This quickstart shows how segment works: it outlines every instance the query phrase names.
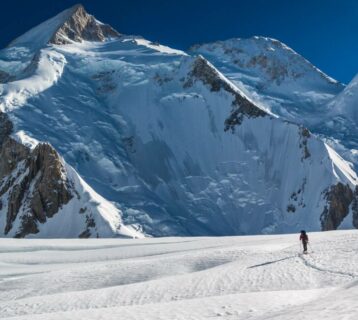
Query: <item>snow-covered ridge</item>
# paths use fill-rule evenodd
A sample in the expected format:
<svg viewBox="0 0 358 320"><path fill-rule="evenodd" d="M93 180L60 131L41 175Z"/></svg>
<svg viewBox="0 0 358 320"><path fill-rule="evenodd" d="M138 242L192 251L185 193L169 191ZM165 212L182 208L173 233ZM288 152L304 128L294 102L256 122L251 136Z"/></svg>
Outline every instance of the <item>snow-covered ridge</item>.
<svg viewBox="0 0 358 320"><path fill-rule="evenodd" d="M194 46L190 49L190 53L201 54L210 61L227 77L257 104L261 104L266 110L283 118L309 127L313 131L322 118L322 114L326 114L328 102L336 95L343 90L344 86L321 71L292 49L277 40L264 37L253 37L248 39L237 38Z"/></svg>
<svg viewBox="0 0 358 320"><path fill-rule="evenodd" d="M195 54L201 54L208 59L227 77L247 95L253 101L267 111L282 118L305 126L312 132L321 136L337 151L341 153L345 159L354 163L356 170L358 166L358 159L356 150L358 149L358 133L354 108L349 106L354 104L354 81L347 87L325 74L288 46L274 39L263 37L253 37L249 39L234 39L193 46L190 51Z"/></svg>
<svg viewBox="0 0 358 320"><path fill-rule="evenodd" d="M61 77L66 61L65 57L60 53L48 48L49 49L43 49L31 59L24 70L19 75L23 76L18 80L14 80L7 83L0 83L0 111L4 112L9 109L23 105L27 99L42 92L50 87Z"/></svg>
<svg viewBox="0 0 358 320"><path fill-rule="evenodd" d="M255 36L247 39L236 38L205 44L200 44L192 46L188 51L202 54L205 56L215 57L216 60L231 64L247 72L251 72L258 75L265 76L266 79L271 81L271 85L275 85L279 86L288 81L298 81L302 78L311 82L320 77L324 86L324 82L340 85L337 81L327 75L286 45L276 39L264 37ZM315 77L311 81L310 77Z"/></svg>
<svg viewBox="0 0 358 320"><path fill-rule="evenodd" d="M187 55L184 51L171 48L167 46L161 45L160 43L149 41L141 37L133 37L134 41L139 45L142 45L154 50L157 51L164 53L182 55Z"/></svg>

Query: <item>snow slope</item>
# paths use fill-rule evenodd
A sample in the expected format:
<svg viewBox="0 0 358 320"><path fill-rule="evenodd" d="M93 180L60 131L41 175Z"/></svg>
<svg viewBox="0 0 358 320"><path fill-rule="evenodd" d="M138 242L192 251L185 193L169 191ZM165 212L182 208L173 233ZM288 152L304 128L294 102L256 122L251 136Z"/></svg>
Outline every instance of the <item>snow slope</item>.
<svg viewBox="0 0 358 320"><path fill-rule="evenodd" d="M358 239L356 231L336 231L309 234L312 247L309 255L302 256L297 234L291 235L204 238L168 238L137 240L113 240L108 239L86 240L0 240L0 319L54 320L59 319L156 319L246 319L297 319L298 314L301 319L334 320L355 319L358 311L357 263L356 246Z"/></svg>
<svg viewBox="0 0 358 320"><path fill-rule="evenodd" d="M140 224L146 233L157 236L172 235L223 235L288 232L302 228L319 231L324 225L321 215L331 205L328 194L333 186L340 184L349 189L349 204L332 208L329 215L338 215L338 226L349 210L338 212L340 208L348 208L357 179L356 174L338 155L305 128L278 118L263 110L251 97L229 80L202 57L189 56L183 52L165 47L134 36L123 36L102 42L72 42L66 45L48 45L35 54L34 68L25 75L19 71L17 80L0 85L1 98L0 109L8 113L15 125L15 136L24 135L32 139L49 141L71 166L99 193L107 199L115 202L122 211L125 224ZM20 45L2 51L3 63L11 75L25 63L24 50L28 54L33 49ZM328 87L336 84L320 75Z"/></svg>
<svg viewBox="0 0 358 320"><path fill-rule="evenodd" d="M328 105L329 109L328 115L326 117L326 125L337 131L336 138L347 148L352 150L353 160L357 164L357 159L356 155L358 147L358 129L357 131L358 117L357 107L358 101L358 76L355 76L342 92L337 95Z"/></svg>

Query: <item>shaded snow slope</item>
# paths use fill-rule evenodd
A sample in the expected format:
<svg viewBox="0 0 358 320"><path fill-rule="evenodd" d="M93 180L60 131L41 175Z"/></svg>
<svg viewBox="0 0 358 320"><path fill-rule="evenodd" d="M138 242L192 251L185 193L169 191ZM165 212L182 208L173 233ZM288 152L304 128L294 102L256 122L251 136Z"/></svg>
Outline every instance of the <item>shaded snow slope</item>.
<svg viewBox="0 0 358 320"><path fill-rule="evenodd" d="M337 115L341 115L346 117L357 123L358 121L357 103L358 101L358 74L353 79L337 97L331 102L330 106L333 113L334 111Z"/></svg>
<svg viewBox="0 0 358 320"><path fill-rule="evenodd" d="M338 132L335 136L343 145L352 150L353 156L352 160L356 163L358 163L357 157L358 141L358 131L357 127L358 123L358 114L357 110L358 100L358 76L356 76L346 87L343 91L334 98L329 104L329 112L327 116L326 125Z"/></svg>
<svg viewBox="0 0 358 320"><path fill-rule="evenodd" d="M18 73L18 79L0 85L0 109L7 112L15 126L14 136L31 144L35 141L49 141L71 166L100 194L120 207L126 224L140 224L146 233L157 236L172 235L223 235L288 232L303 228L314 230L337 227L348 215L352 220L346 222L352 226L358 214L348 210L354 202L354 193L357 177L351 167L332 150L305 128L279 118L255 99L248 90L227 78L202 56L192 56L131 35L102 42L74 42L64 45L50 45L31 56L31 48L16 46L1 51L1 63L10 74ZM322 86L340 86L311 66L307 70L322 79ZM25 72L18 66L31 65Z"/></svg>
<svg viewBox="0 0 358 320"><path fill-rule="evenodd" d="M356 231L337 231L333 232L309 234L311 245L314 251L302 256L298 235L203 238L169 238L119 241L111 239L87 240L33 240L29 241L0 239L0 318L5 319L39 320L72 319L156 319L238 319L297 319L298 313L301 319L354 320L358 311L358 305L356 299L358 274L356 268L358 261L355 252L358 239Z"/></svg>

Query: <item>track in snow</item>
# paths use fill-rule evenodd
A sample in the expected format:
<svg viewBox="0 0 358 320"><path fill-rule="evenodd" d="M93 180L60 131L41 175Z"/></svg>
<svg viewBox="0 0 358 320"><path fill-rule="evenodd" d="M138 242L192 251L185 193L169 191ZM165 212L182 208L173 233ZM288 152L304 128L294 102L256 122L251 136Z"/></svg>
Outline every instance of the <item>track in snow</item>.
<svg viewBox="0 0 358 320"><path fill-rule="evenodd" d="M305 256L300 255L300 248L297 235L256 236L211 238L168 238L133 240L105 239L81 240L22 240L0 239L0 318L19 319L156 319L294 319L299 311L302 319L353 319L357 315L358 305L355 298L358 292L357 249L358 234L355 230L309 234L315 253ZM334 306L339 312L333 312Z"/></svg>

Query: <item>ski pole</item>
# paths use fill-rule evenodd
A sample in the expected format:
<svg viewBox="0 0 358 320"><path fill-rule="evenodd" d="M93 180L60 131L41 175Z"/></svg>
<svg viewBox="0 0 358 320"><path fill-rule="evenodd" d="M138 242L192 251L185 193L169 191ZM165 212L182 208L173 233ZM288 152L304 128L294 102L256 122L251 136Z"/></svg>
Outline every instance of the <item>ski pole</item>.
<svg viewBox="0 0 358 320"><path fill-rule="evenodd" d="M308 246L309 246L312 253L313 253L313 250L311 244L310 246L310 242L308 242Z"/></svg>

